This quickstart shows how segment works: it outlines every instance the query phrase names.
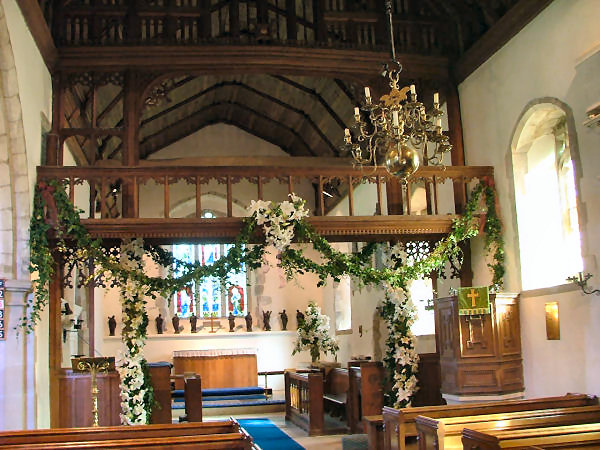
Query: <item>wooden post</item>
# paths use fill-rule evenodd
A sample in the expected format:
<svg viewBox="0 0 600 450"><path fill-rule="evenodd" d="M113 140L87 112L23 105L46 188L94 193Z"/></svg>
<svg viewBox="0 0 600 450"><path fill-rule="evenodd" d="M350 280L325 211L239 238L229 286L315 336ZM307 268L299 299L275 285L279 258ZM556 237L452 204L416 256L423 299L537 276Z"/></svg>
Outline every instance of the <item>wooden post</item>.
<svg viewBox="0 0 600 450"><path fill-rule="evenodd" d="M263 186L262 177L259 175L257 178L257 187L258 193L257 191L258 199L259 200L263 200Z"/></svg>
<svg viewBox="0 0 600 450"><path fill-rule="evenodd" d="M140 94L139 91L137 75L134 71L129 70L125 72L124 93L124 102L123 106L124 118L124 134L122 137L122 165L127 166L136 166L139 162L139 116L140 112L138 99ZM122 186L122 217L136 217L136 208L133 204L135 199L133 194L134 188L131 183L131 180L127 181L124 180Z"/></svg>
<svg viewBox="0 0 600 450"><path fill-rule="evenodd" d="M52 121L51 130L46 137L46 147L45 164L54 166L58 164L59 157L58 156L62 149L62 142L60 139L59 132L62 126L63 110L63 91L64 87L62 81L62 74L59 72L55 72L52 77Z"/></svg>
<svg viewBox="0 0 600 450"><path fill-rule="evenodd" d="M324 184L322 176L319 176L318 196L319 206L319 214L320 216L324 216L324 205L323 188L323 184Z"/></svg>
<svg viewBox="0 0 600 450"><path fill-rule="evenodd" d="M164 175L164 216L165 218L169 218L170 214L170 198L169 183L169 179L168 175Z"/></svg>
<svg viewBox="0 0 600 450"><path fill-rule="evenodd" d="M227 174L227 217L232 217L232 183L231 176Z"/></svg>
<svg viewBox="0 0 600 450"><path fill-rule="evenodd" d="M326 41L327 36L327 32L325 23L324 19L325 1L323 0L313 0L313 21L315 29L315 42L322 42Z"/></svg>
<svg viewBox="0 0 600 450"><path fill-rule="evenodd" d="M310 436L322 434L324 426L324 411L323 388L323 375L322 371L317 373L312 373L308 374L308 383L310 399L309 400L309 434Z"/></svg>
<svg viewBox="0 0 600 450"><path fill-rule="evenodd" d="M295 0L286 0L286 17L287 33L287 37L288 41L297 41L297 20L296 13Z"/></svg>
<svg viewBox="0 0 600 450"><path fill-rule="evenodd" d="M201 199L201 178L200 176L196 176L196 213L195 211L196 218L201 218L202 216Z"/></svg>
<svg viewBox="0 0 600 450"><path fill-rule="evenodd" d="M61 369L62 353L62 348L61 299L63 296L63 268L61 264L57 262L58 255L54 255L54 275L50 283L49 290L49 319L50 317L48 349L49 361L49 374L50 378L49 382L50 398L50 426L54 428L58 427L60 422L60 400L58 378Z"/></svg>
<svg viewBox="0 0 600 450"><path fill-rule="evenodd" d="M239 40L240 34L239 8L239 0L231 0L229 3L229 13L230 33L233 40Z"/></svg>
<svg viewBox="0 0 600 450"><path fill-rule="evenodd" d="M449 138L452 145L451 158L453 166L464 166L465 164L462 127L460 109L460 104L457 89L453 84L447 83L446 95L449 129ZM469 242L460 244L464 254L463 263L461 269L461 286L472 286L473 273L471 266L471 251ZM467 201L466 186L464 182L460 181L454 181L454 191L455 213L462 214Z"/></svg>
<svg viewBox="0 0 600 450"><path fill-rule="evenodd" d="M348 180L349 185L348 190L349 210L349 216L353 216L354 215L354 211L353 184L353 177L349 175Z"/></svg>

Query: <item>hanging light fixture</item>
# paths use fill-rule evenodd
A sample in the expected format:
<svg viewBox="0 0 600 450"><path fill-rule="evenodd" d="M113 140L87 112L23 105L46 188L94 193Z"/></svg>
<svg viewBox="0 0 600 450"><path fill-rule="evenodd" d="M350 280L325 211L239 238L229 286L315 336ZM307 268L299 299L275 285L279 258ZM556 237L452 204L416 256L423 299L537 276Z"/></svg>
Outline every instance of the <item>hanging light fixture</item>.
<svg viewBox="0 0 600 450"><path fill-rule="evenodd" d="M443 112L440 108L439 93L433 95L433 108L428 112L423 104L417 100L415 85L399 88L402 65L396 60L392 21L392 1L386 1L386 11L389 22L392 63L384 64L381 75L388 78L391 91L377 101L373 101L369 87L364 87L365 101L354 109L354 122L352 129L346 128L342 150L352 155L355 164L361 166L384 166L391 174L400 178L403 182L418 169L421 164L428 165L443 166L443 155L452 149L447 136L443 134L441 123Z"/></svg>

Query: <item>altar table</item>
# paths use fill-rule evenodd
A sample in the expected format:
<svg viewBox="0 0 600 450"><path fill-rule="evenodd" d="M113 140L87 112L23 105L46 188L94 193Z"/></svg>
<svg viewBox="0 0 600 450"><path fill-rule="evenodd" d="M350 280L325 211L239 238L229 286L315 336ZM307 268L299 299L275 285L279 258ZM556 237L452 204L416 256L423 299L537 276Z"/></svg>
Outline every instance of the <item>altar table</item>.
<svg viewBox="0 0 600 450"><path fill-rule="evenodd" d="M243 349L189 350L173 351L174 374L179 375L192 372L201 375L203 389L214 388L224 388L258 386L256 349L250 348ZM183 389L183 380L176 380L176 389Z"/></svg>

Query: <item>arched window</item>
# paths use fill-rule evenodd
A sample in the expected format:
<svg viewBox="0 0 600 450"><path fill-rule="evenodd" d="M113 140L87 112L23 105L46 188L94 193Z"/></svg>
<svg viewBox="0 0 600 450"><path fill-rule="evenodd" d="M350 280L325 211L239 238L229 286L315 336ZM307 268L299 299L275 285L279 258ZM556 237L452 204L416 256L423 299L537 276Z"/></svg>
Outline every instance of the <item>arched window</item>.
<svg viewBox="0 0 600 450"><path fill-rule="evenodd" d="M213 316L218 317L227 317L231 312L236 316L245 316L248 311L248 295L246 269L244 265L239 272L230 274L227 287L223 286L218 279L205 279L201 284L193 283L190 289L179 291L174 294L172 305L173 310L179 317L187 318L194 314L201 317ZM197 261L204 265L210 265L228 253L233 246L232 244L175 244L173 248L173 255L178 259L189 262Z"/></svg>
<svg viewBox="0 0 600 450"><path fill-rule="evenodd" d="M517 127L512 144L512 155L515 189L515 197L519 237L522 289L527 290L554 286L566 283L566 278L583 270L578 214L574 164L572 159L569 133L575 133L567 127L567 116L565 110L554 103L536 103L524 113Z"/></svg>

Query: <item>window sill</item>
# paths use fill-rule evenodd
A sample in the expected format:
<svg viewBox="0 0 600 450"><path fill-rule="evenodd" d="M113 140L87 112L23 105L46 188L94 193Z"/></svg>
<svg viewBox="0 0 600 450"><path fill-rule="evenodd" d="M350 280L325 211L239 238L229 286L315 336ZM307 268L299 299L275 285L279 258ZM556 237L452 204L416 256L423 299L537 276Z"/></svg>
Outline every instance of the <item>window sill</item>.
<svg viewBox="0 0 600 450"><path fill-rule="evenodd" d="M284 330L262 331L264 330L248 332L241 330L234 332L230 332L227 330L219 330L214 333L211 333L207 331L201 331L197 333L189 333L191 332L176 334L172 333L156 334L149 334L147 338L150 340L171 339L183 339L198 338L202 339L211 338L235 338L249 336L264 336L268 335L279 336L297 336L296 330L290 330L282 331ZM121 340L120 334L115 336L104 336L104 340Z"/></svg>
<svg viewBox="0 0 600 450"><path fill-rule="evenodd" d="M542 288L527 290L522 291L520 295L521 299L551 295L562 293L577 291L580 289L578 286L573 283L564 284Z"/></svg>

